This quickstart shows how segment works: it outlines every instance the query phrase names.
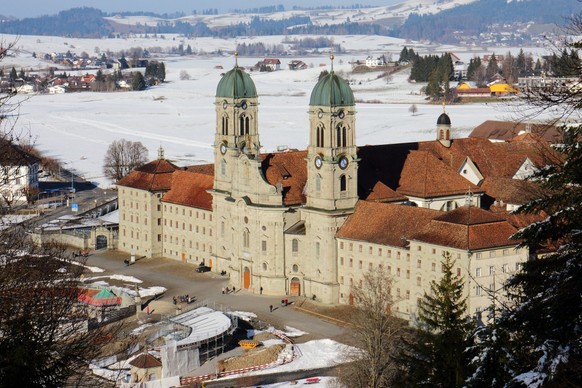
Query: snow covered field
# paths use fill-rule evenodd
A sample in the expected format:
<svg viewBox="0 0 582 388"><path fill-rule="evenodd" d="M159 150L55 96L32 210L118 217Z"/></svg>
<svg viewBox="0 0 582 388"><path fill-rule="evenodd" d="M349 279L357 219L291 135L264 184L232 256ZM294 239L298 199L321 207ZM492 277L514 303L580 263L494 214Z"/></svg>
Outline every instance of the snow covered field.
<svg viewBox="0 0 582 388"><path fill-rule="evenodd" d="M233 67L236 59L231 55L226 56L164 57L168 82L141 92L96 93L92 92L57 95L35 95L21 106L18 126L31 132L38 148L46 154L57 158L86 178L106 188L112 184L102 176L102 164L107 147L112 141L123 138L133 141L141 141L149 150L150 159L156 158L158 147L163 146L167 158L180 165L212 162L215 125L214 97L221 74ZM397 74L388 82L377 73L351 74L349 61L365 58L364 48L374 55L391 51L396 59L405 43L397 39L385 37L344 36L335 38L348 48L358 47L350 55L336 55L333 70L354 81L352 86L357 102L357 143L362 145L434 139L437 118L442 111L442 106L427 104L419 92L423 85L407 82L408 72ZM281 56L282 70L270 73L251 73L259 94L259 130L264 152L274 151L280 146L303 149L307 146L309 125L307 112L310 94L321 71L330 68L330 58L326 55L299 58L314 67L299 71L287 71L287 63L295 58ZM76 39L21 36L16 44L22 52L16 57L7 57L0 66L43 70L48 64L31 57L31 53L64 52L70 49L75 53L125 49L160 44L176 46L181 41L168 39L154 43L151 39ZM450 105L446 108L451 118L454 136L465 136L476 126L488 119L502 120L510 118L508 112L495 104ZM186 41L197 51L232 50L240 39L231 41L209 38ZM474 53L463 48L426 46L424 50L452 51L469 59ZM239 66L251 67L261 58L239 58ZM265 43L280 42L284 37L260 37ZM180 71L187 71L192 79L180 81ZM419 111L413 117L408 108L415 103ZM67 74L81 74L85 72L67 70ZM4 41L15 40L8 36L3 36ZM215 69L218 64L224 69Z"/></svg>

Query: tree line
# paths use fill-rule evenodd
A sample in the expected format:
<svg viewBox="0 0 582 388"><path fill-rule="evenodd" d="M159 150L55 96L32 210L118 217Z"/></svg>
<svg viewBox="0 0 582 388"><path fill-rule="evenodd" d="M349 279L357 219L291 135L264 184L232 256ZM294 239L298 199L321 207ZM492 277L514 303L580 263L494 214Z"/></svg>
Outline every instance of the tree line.
<svg viewBox="0 0 582 388"><path fill-rule="evenodd" d="M434 100L444 99L450 101L455 98L449 82L459 82L465 80L474 82L477 87L485 87L493 80L496 75L500 75L510 84L516 84L519 77L535 76L572 77L579 75L578 69L581 62L578 52L574 49L565 48L560 52L554 53L542 61L539 57L535 61L530 53L525 54L522 48L516 57L509 51L499 60L493 52L485 64L480 57L471 58L467 66L467 73L465 78L455 74L454 67L450 54L420 56L411 48L403 47L398 61L412 63L410 79L417 82L428 82L424 92Z"/></svg>

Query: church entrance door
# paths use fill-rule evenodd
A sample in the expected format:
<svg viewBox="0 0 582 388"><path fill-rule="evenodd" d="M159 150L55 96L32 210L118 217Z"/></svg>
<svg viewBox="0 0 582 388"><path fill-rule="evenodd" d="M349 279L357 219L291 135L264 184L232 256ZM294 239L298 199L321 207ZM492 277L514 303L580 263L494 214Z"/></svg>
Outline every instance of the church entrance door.
<svg viewBox="0 0 582 388"><path fill-rule="evenodd" d="M291 280L290 287L290 296L300 296L300 281L297 277L293 277Z"/></svg>
<svg viewBox="0 0 582 388"><path fill-rule="evenodd" d="M244 268L243 279L243 288L245 289L249 289L250 287L250 282L251 278L250 275L250 271L248 267L246 267Z"/></svg>

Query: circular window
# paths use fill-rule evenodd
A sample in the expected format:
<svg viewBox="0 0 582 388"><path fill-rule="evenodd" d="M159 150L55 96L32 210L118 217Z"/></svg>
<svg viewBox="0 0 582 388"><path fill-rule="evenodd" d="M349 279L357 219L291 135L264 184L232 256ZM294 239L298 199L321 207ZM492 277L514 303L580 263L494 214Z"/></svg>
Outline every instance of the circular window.
<svg viewBox="0 0 582 388"><path fill-rule="evenodd" d="M248 218L246 215L244 218L244 223L247 224L248 224Z"/></svg>
<svg viewBox="0 0 582 388"><path fill-rule="evenodd" d="M263 231L266 231L267 227L266 229L266 226L263 225L262 228Z"/></svg>

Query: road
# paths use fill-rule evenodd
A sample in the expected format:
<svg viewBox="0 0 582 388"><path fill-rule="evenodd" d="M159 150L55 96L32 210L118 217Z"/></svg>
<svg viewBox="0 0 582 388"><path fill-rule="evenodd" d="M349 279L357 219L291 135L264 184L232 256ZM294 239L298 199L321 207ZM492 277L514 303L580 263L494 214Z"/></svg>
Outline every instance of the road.
<svg viewBox="0 0 582 388"><path fill-rule="evenodd" d="M304 331L309 334L299 338L298 342L315 339L330 338L340 341L346 333L344 327L336 325L329 320L295 309L293 304L301 298L288 298L291 304L285 307L281 306L281 296L256 295L242 290L223 295L222 288L230 286L228 278L211 272L203 273L195 273L195 265L162 258L144 258L136 260L135 264L127 266L123 262L129 255L116 251L101 250L92 252L87 261L87 265L99 267L106 271L95 275L99 276L117 274L132 276L142 280L141 287L161 286L167 289L165 295L159 299L151 302L150 309L164 314L176 313L172 301L173 296L186 294L196 297L197 301L207 301L209 305L216 303L236 311L254 312L260 320L273 325L278 328L283 329L288 326ZM269 312L269 305L275 306L274 312Z"/></svg>

